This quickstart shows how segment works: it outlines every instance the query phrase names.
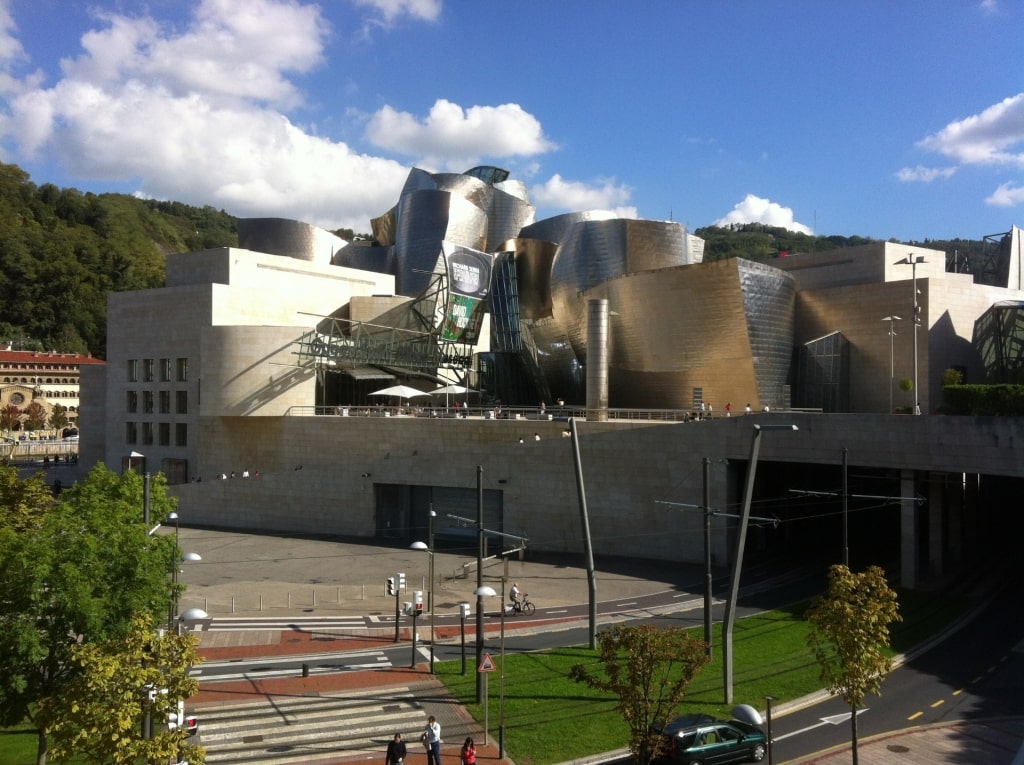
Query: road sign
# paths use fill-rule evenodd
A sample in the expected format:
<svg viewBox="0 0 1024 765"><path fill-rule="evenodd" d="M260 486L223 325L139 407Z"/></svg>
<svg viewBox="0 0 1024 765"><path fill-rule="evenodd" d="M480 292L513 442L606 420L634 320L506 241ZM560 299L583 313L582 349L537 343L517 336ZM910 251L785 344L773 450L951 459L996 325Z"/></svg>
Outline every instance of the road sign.
<svg viewBox="0 0 1024 765"><path fill-rule="evenodd" d="M484 652L482 661L478 669L478 672L492 672L496 669L490 654Z"/></svg>

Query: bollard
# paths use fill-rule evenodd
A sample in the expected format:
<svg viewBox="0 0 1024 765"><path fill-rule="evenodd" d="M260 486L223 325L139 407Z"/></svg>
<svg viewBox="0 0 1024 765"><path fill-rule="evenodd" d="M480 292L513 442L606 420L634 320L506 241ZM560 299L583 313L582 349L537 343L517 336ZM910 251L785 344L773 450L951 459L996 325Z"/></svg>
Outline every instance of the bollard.
<svg viewBox="0 0 1024 765"><path fill-rule="evenodd" d="M306 678L309 677L309 666L307 663L303 663L302 666L302 677Z"/></svg>

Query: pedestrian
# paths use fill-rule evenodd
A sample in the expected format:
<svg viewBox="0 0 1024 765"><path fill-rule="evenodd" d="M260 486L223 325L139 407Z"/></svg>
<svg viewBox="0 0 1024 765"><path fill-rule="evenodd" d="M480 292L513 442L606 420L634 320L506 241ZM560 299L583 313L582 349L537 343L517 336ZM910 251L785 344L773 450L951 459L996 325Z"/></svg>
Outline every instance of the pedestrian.
<svg viewBox="0 0 1024 765"><path fill-rule="evenodd" d="M468 737L465 741L460 754L461 761L462 765L475 765L477 760L477 756L475 744L472 738Z"/></svg>
<svg viewBox="0 0 1024 765"><path fill-rule="evenodd" d="M747 402L745 409L745 413L749 415L752 411L751 404Z"/></svg>
<svg viewBox="0 0 1024 765"><path fill-rule="evenodd" d="M431 715L421 736L421 740L424 744L427 756L427 765L440 765L441 727L436 721L435 717Z"/></svg>
<svg viewBox="0 0 1024 765"><path fill-rule="evenodd" d="M393 739L388 745L386 754L385 765L402 765L407 755L407 748L400 733L395 733Z"/></svg>
<svg viewBox="0 0 1024 765"><path fill-rule="evenodd" d="M731 402L728 402L725 406L726 417L731 417L731 410L732 412Z"/></svg>

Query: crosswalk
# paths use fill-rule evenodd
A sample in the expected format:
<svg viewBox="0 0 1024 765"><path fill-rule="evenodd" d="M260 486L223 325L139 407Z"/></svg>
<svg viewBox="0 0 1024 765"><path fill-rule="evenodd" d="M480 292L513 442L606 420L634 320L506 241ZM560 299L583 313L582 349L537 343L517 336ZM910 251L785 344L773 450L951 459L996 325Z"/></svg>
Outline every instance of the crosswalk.
<svg viewBox="0 0 1024 765"><path fill-rule="evenodd" d="M323 630L327 629L358 630L383 626L388 620L377 616L331 616L309 617L300 616L278 617L226 617L218 616L204 620L203 631L233 631L270 630ZM394 621L392 616L389 622L393 629Z"/></svg>
<svg viewBox="0 0 1024 765"><path fill-rule="evenodd" d="M390 688L383 693L369 689L363 692L292 698L276 697L272 700L239 705L199 707L195 710L200 716L200 742L206 749L206 762L212 765L239 763L278 765L324 762L362 755L383 757L383 753L395 732L401 732L409 742L425 725L427 714L408 688Z"/></svg>
<svg viewBox="0 0 1024 765"><path fill-rule="evenodd" d="M393 666L392 662L382 650L375 649L366 651L352 651L336 654L287 655L249 660L243 663L236 660L219 661L211 660L192 668L189 674L204 683L289 677L294 677L304 670L307 675L325 674L352 671L387 669Z"/></svg>

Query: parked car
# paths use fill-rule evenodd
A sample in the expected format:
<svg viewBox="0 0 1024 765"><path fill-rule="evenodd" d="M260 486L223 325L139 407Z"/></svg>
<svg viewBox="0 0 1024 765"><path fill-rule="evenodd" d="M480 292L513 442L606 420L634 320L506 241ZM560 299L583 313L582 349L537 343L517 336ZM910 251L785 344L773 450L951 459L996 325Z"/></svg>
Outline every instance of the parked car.
<svg viewBox="0 0 1024 765"><path fill-rule="evenodd" d="M659 730L666 740L657 761L682 765L719 765L728 763L761 762L767 753L767 737L764 731L755 725L737 720L721 721L707 715L700 714L678 717Z"/></svg>

